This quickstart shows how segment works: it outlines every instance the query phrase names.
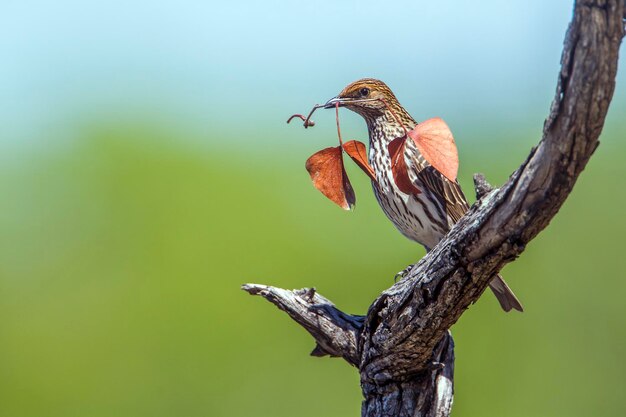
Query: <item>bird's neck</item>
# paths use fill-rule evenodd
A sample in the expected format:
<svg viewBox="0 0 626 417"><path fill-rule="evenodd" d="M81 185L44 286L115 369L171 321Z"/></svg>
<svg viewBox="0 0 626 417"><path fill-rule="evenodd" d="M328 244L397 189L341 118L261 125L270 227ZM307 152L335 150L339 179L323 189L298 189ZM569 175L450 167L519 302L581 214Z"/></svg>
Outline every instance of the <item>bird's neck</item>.
<svg viewBox="0 0 626 417"><path fill-rule="evenodd" d="M366 118L369 133L370 147L384 145L385 149L393 139L403 136L409 130L413 129L417 123L400 105L396 108L392 109L389 108L382 112L374 116Z"/></svg>

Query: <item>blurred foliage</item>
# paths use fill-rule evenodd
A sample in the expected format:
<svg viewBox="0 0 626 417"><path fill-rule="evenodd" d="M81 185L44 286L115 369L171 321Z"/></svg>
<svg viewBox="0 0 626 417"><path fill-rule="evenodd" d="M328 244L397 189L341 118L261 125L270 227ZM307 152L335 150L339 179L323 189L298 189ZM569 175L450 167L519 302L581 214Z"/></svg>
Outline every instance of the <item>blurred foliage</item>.
<svg viewBox="0 0 626 417"><path fill-rule="evenodd" d="M0 416L81 416L359 416L360 394L358 373L339 359L308 357L314 345L309 335L263 299L249 297L238 288L243 282L259 282L291 288L314 286L345 311L363 314L378 292L392 284L394 274L423 255L423 249L403 238L381 213L364 176L355 167L348 168L357 193L356 212L344 213L313 189L302 164L315 147L285 147L278 153L280 141L241 150L230 136L223 147L200 145L222 141L219 133L209 138L181 138L186 134L153 127L104 125L84 129L81 135L46 152L18 152L2 155L0 180ZM457 346L455 416L620 416L626 414L623 348L626 338L624 297L626 286L621 260L626 231L623 144L615 144L623 132L609 132L568 200L552 223L503 274L526 306L523 314L501 312L492 294L486 294L453 328ZM524 158L539 132L508 132L507 143L487 140L461 148L463 186L471 199L471 172L482 170L493 183L501 183ZM470 136L486 137L480 130Z"/></svg>

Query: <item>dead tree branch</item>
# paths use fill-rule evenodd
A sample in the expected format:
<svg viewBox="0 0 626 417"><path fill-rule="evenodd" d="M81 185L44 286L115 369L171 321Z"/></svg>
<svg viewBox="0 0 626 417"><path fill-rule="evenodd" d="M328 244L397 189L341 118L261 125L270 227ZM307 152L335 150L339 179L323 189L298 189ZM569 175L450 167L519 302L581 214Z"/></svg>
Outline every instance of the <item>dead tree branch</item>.
<svg viewBox="0 0 626 417"><path fill-rule="evenodd" d="M319 294L313 289L306 288L292 291L264 285L254 284L245 284L241 288L252 295L260 295L277 306L308 331L317 342L316 348L310 353L314 356L331 356L342 357L351 364L358 367L359 359L357 348L358 336L363 323L364 317L360 316L352 316L344 313L337 309L332 302Z"/></svg>
<svg viewBox="0 0 626 417"><path fill-rule="evenodd" d="M614 89L619 47L624 34L624 0L578 0L575 5L573 18L566 34L556 94L544 126L543 137L524 162L500 189L492 189L482 176L475 179L479 200L464 217L432 251L413 267L406 277L381 294L372 304L366 317L352 316L340 312L330 301L310 290L291 291L251 284L243 286L248 293L261 295L285 311L316 339L318 346L313 353L340 356L359 368L364 398L362 416L448 416L451 408L454 354L449 329L467 308L479 298L493 276L522 253L528 243L545 228L564 202L597 146Z"/></svg>

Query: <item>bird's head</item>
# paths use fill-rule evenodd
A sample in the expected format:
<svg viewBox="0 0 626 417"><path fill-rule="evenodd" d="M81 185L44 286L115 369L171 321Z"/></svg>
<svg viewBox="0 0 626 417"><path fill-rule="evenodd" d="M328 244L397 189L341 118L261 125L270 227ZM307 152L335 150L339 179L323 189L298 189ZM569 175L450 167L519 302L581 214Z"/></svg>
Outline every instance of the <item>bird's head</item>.
<svg viewBox="0 0 626 417"><path fill-rule="evenodd" d="M384 113L389 106L394 107L399 106L396 97L386 84L379 80L370 78L365 78L351 83L342 90L339 95L329 100L324 106L324 108L334 108L337 104L341 107L345 107L361 115L366 118L376 117Z"/></svg>
<svg viewBox="0 0 626 417"><path fill-rule="evenodd" d="M410 127L416 123L400 104L391 90L386 84L379 80L371 78L365 78L351 83L342 90L339 95L329 100L323 107L329 109L336 106L345 107L361 115L367 121L368 125L373 125L379 123Z"/></svg>

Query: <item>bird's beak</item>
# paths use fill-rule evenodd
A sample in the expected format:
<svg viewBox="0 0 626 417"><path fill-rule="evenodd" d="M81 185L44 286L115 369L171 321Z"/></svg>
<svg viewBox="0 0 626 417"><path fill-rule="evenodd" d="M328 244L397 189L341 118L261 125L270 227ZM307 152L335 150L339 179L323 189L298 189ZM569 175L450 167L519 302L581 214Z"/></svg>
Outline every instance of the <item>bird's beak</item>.
<svg viewBox="0 0 626 417"><path fill-rule="evenodd" d="M332 98L325 103L323 107L327 109L335 108L337 104L341 107L341 106L345 105L348 100L349 99L342 98L338 96Z"/></svg>

